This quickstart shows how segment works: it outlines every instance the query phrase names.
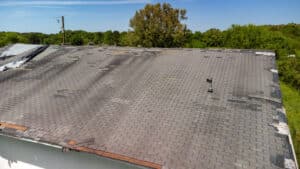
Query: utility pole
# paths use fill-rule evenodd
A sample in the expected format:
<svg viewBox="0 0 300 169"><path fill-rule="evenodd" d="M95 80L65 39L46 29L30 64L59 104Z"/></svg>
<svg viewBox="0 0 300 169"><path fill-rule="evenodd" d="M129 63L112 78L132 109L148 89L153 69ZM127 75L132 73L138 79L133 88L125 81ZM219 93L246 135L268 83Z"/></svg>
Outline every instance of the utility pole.
<svg viewBox="0 0 300 169"><path fill-rule="evenodd" d="M61 17L62 23L62 45L66 44L65 43L65 29L64 20L64 16Z"/></svg>

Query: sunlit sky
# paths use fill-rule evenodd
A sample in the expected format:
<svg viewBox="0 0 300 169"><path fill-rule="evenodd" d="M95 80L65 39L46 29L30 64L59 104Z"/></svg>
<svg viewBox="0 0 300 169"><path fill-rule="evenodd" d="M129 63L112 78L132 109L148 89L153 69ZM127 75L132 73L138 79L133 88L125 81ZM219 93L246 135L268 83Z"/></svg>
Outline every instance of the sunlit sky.
<svg viewBox="0 0 300 169"><path fill-rule="evenodd" d="M55 33L59 31L60 25L57 21L61 15L65 16L66 29L79 30L79 29L93 32L111 30L127 31L129 28L129 20L134 14L136 10L143 8L145 4L150 3L166 2L177 8L183 8L187 10L187 14L188 20L184 22L187 24L188 28L194 31L204 31L211 28L227 29L231 24L273 24L300 23L300 0L170 0L166 1L156 0L0 0L0 31L34 32Z"/></svg>

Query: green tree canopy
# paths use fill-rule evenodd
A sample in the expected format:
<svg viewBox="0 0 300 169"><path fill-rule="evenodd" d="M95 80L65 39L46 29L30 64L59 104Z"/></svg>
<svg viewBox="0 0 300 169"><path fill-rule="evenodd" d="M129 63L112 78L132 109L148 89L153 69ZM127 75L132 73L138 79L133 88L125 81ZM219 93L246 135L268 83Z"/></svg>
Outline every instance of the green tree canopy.
<svg viewBox="0 0 300 169"><path fill-rule="evenodd" d="M93 42L96 44L100 44L100 46L103 42L103 40L104 36L102 32L98 32L94 34L94 37Z"/></svg>
<svg viewBox="0 0 300 169"><path fill-rule="evenodd" d="M28 43L35 44L39 44L43 43L42 39L46 36L45 35L41 33L38 33L32 32L30 33L24 33L24 36L27 37Z"/></svg>
<svg viewBox="0 0 300 169"><path fill-rule="evenodd" d="M74 45L83 45L84 44L84 40L81 36L77 34L77 35L72 36L71 39L71 44Z"/></svg>
<svg viewBox="0 0 300 169"><path fill-rule="evenodd" d="M110 29L108 32L107 30L104 34L104 43L108 45L113 45L114 44L113 39L113 33Z"/></svg>
<svg viewBox="0 0 300 169"><path fill-rule="evenodd" d="M170 4L166 3L162 4L159 3L154 5L148 4L142 9L136 12L134 17L130 21L130 26L132 27L137 38L137 43L143 46L150 47L178 47L184 45L185 39L186 25L180 22L183 20L187 19L186 14L186 9L181 9L173 8Z"/></svg>
<svg viewBox="0 0 300 169"><path fill-rule="evenodd" d="M203 42L207 45L205 46L212 47L223 47L224 41L224 37L222 32L218 29L212 28L214 29L210 29L204 33L203 34Z"/></svg>

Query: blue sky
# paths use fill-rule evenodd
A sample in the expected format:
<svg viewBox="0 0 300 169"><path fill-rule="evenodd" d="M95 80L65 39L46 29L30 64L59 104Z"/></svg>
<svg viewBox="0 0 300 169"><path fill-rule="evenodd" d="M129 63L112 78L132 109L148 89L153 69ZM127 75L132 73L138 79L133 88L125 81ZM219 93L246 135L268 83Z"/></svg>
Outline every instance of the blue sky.
<svg viewBox="0 0 300 169"><path fill-rule="evenodd" d="M214 28L225 29L229 27L233 24L283 24L292 22L296 23L300 23L300 0L170 0L166 1L158 0L0 0L0 31L34 32L55 33L59 31L60 26L57 20L61 15L65 15L66 29L78 30L80 29L88 31L104 31L109 29L113 30L126 31L129 29L129 20L134 14L136 10L143 8L146 3L169 2L173 7L186 9L188 18L185 22L192 31L204 31L210 28Z"/></svg>

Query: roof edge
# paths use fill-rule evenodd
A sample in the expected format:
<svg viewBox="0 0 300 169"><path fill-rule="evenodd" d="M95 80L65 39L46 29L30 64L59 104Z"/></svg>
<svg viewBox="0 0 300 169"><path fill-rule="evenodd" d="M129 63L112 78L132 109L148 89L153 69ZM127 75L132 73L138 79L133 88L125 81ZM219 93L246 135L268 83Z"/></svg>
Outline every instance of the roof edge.
<svg viewBox="0 0 300 169"><path fill-rule="evenodd" d="M46 142L34 140L30 138L20 137L15 136L3 133L4 132L0 132L1 137L2 136L11 138L22 141L33 143L47 146L59 149L64 149L62 148L64 147L59 145Z"/></svg>
<svg viewBox="0 0 300 169"><path fill-rule="evenodd" d="M77 142L73 140L69 140L71 141L68 141L68 146L66 146L72 150L75 150L88 153L99 155L99 156L122 161L130 163L136 165L150 168L155 169L161 169L162 167L162 165L147 161L141 160L131 157L123 155L105 151L101 150L98 150L90 148L83 146L76 146Z"/></svg>
<svg viewBox="0 0 300 169"><path fill-rule="evenodd" d="M82 146L76 146L76 142L72 140L71 140L66 144L68 145L63 146L56 144L51 143L40 140L35 140L31 138L26 138L21 136L19 137L16 135L9 134L2 131L1 133L0 131L0 136L8 137L11 138L22 141L33 143L55 148L60 149L61 149L64 153L66 149L93 154L99 156L111 159L125 162L130 163L134 165L145 167L153 169L162 169L162 165L147 161L141 160L131 157L123 155L105 151L99 150L94 149ZM16 129L11 127L10 127L12 129Z"/></svg>

